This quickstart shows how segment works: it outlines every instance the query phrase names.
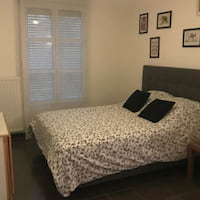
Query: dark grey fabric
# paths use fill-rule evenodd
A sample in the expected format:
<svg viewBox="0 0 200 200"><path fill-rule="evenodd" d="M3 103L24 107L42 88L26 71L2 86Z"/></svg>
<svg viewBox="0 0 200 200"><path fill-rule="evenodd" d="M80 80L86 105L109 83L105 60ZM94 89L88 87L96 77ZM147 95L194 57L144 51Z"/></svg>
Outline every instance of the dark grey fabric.
<svg viewBox="0 0 200 200"><path fill-rule="evenodd" d="M171 110L175 103L175 102L168 101L159 99L156 99L150 103L142 110L138 116L155 123L159 121Z"/></svg>
<svg viewBox="0 0 200 200"><path fill-rule="evenodd" d="M143 69L143 77L142 88L144 91L153 90L159 90L168 92L176 96L188 98L194 100L200 101L200 70L195 69L177 68L169 67L155 66L145 65Z"/></svg>
<svg viewBox="0 0 200 200"><path fill-rule="evenodd" d="M123 107L129 110L129 111L136 112L137 112L144 106L150 95L150 93L138 90L137 90L132 94L131 95L124 104Z"/></svg>

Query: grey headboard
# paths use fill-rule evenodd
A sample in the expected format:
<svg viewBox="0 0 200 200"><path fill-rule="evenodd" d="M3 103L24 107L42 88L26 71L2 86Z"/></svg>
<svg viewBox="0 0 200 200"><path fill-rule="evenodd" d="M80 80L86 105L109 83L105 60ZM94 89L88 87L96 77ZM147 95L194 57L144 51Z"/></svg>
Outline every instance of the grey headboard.
<svg viewBox="0 0 200 200"><path fill-rule="evenodd" d="M151 90L159 90L168 92L174 95L175 96L183 97L191 99L200 101L200 70L193 69L177 68L168 67L156 66L145 65L143 69L143 77L142 88L144 91Z"/></svg>

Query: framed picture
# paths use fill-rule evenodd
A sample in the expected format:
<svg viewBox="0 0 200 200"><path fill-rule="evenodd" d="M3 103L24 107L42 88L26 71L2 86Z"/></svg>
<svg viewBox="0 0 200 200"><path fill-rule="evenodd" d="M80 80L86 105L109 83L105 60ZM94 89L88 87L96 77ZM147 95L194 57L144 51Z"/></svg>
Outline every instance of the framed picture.
<svg viewBox="0 0 200 200"><path fill-rule="evenodd" d="M200 47L200 28L196 28L192 29L184 29L183 32L183 47Z"/></svg>
<svg viewBox="0 0 200 200"><path fill-rule="evenodd" d="M139 17L139 34L149 33L148 32L148 13L143 13L145 14L141 14Z"/></svg>
<svg viewBox="0 0 200 200"><path fill-rule="evenodd" d="M172 11L168 11L166 12L158 13L157 16L157 29L171 28L172 15Z"/></svg>
<svg viewBox="0 0 200 200"><path fill-rule="evenodd" d="M159 58L160 50L160 37L154 37L150 38L150 58Z"/></svg>

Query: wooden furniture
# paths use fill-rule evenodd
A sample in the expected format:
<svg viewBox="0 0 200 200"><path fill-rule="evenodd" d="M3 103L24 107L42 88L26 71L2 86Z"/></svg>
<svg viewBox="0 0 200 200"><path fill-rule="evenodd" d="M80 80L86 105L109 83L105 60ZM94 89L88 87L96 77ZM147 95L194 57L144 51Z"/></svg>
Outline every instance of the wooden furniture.
<svg viewBox="0 0 200 200"><path fill-rule="evenodd" d="M196 141L198 142L194 142L188 145L188 173L187 171L188 178L192 178L194 173L194 158L196 153L200 153L200 141Z"/></svg>
<svg viewBox="0 0 200 200"><path fill-rule="evenodd" d="M3 113L0 112L0 200L12 200L13 198L14 189L13 170L12 156L11 143L11 137L7 129Z"/></svg>

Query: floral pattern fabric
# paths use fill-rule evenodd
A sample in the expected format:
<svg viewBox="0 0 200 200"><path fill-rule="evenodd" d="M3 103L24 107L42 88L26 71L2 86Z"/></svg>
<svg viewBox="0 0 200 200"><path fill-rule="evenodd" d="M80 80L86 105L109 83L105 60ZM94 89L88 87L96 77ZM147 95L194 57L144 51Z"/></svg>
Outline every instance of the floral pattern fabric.
<svg viewBox="0 0 200 200"><path fill-rule="evenodd" d="M43 153L46 159L53 176L57 189L62 195L66 197L80 185L98 178L124 170L130 169L156 162L165 162L179 160L185 158L187 145L192 141L200 138L200 104L186 99L168 96L164 99L176 101L176 103L172 110L159 123L153 123L137 116L140 113L133 113L121 106L121 104L64 110L46 112L36 115L31 124L32 130ZM160 97L154 94L150 97L151 99Z"/></svg>

